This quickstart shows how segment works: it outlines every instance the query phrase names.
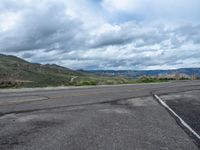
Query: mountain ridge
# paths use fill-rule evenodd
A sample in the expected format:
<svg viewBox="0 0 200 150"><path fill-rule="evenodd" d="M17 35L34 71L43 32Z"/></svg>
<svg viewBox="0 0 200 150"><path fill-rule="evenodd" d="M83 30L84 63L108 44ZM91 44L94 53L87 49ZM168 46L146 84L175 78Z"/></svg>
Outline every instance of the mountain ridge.
<svg viewBox="0 0 200 150"><path fill-rule="evenodd" d="M200 68L180 68L178 69L170 69L154 70L86 70L86 72L92 73L100 75L116 76L120 76L137 77L135 78L142 76L160 76L176 74L181 74L189 77L190 76L195 75L199 77L200 75Z"/></svg>
<svg viewBox="0 0 200 150"><path fill-rule="evenodd" d="M108 83L113 84L127 83L128 81L127 79L121 78L105 77L99 76L89 73L74 70L54 64L45 64L31 63L20 58L15 56L10 55L6 55L0 54L0 88L7 87L36 87L57 86L68 86L72 85L74 86L87 85L108 84Z"/></svg>

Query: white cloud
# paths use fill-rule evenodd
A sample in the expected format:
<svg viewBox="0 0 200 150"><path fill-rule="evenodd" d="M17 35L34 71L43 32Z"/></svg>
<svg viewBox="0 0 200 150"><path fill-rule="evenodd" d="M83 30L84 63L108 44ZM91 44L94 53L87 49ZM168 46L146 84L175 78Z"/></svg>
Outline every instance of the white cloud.
<svg viewBox="0 0 200 150"><path fill-rule="evenodd" d="M179 0L102 0L101 4L103 8L109 12L112 17L114 16L117 18L123 18L122 20L126 19L127 18L131 18L137 20L145 19L146 20L150 21L154 21L158 20L163 22L167 21L171 22L172 21L177 21L182 22L189 21L194 22L194 21L199 23L200 22L199 18L200 10L200 4L199 0L183 0L185 1ZM128 14L128 16L125 15Z"/></svg>
<svg viewBox="0 0 200 150"><path fill-rule="evenodd" d="M12 30L17 24L20 20L21 16L20 13L10 12L1 12L0 17L0 30L4 32L9 31L7 30Z"/></svg>
<svg viewBox="0 0 200 150"><path fill-rule="evenodd" d="M195 17L194 12L198 12L197 0L186 1L183 5L180 0L175 1L169 0L163 0L162 3L158 0L153 1L147 0L105 0L101 3L91 0L79 0L75 1L69 0L44 0L40 2L40 0L23 0L19 1L11 0L2 0L0 4L0 24L1 28L0 35L0 53L13 54L22 57L32 62L45 63L54 63L76 69L155 69L172 68L188 66L192 67L200 66L200 33L200 26L197 20L188 21L186 16L186 24L179 23L179 19L174 19L174 15L179 18L185 18L180 12L187 10L188 16ZM139 19L132 18L133 14L138 14ZM125 22L114 15L124 18L127 18ZM158 21L160 16L165 21ZM144 19L150 15L150 19ZM166 14L166 21L163 15Z"/></svg>
<svg viewBox="0 0 200 150"><path fill-rule="evenodd" d="M139 7L140 1L138 0L103 0L101 4L102 4L103 7L109 11L113 12L112 11L128 12L132 11L132 12L136 11Z"/></svg>

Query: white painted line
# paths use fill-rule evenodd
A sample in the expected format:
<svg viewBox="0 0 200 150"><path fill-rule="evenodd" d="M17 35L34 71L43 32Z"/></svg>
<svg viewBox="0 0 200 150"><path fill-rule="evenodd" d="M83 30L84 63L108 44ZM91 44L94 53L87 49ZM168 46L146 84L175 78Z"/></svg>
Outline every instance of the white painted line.
<svg viewBox="0 0 200 150"><path fill-rule="evenodd" d="M171 112L178 120L179 118L180 123L186 128L199 140L200 140L200 135L199 137L198 133L195 132L183 119L170 108L158 95L154 94L154 97L159 101L161 105Z"/></svg>

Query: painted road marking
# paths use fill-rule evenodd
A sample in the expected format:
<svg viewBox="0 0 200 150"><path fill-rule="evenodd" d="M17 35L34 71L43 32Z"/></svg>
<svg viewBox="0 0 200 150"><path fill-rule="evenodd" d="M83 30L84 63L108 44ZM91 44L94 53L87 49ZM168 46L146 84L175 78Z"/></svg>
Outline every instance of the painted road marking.
<svg viewBox="0 0 200 150"><path fill-rule="evenodd" d="M197 135L199 134L195 132L183 119L170 108L158 95L154 94L154 97L158 100L160 104L164 107L170 112L175 116L173 117L176 117L184 127L188 130L199 140L200 140L200 135Z"/></svg>

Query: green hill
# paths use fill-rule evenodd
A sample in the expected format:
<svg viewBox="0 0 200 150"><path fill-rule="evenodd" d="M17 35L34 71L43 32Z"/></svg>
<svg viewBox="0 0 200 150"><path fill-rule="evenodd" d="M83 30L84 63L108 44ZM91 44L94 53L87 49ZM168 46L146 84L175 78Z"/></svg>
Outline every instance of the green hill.
<svg viewBox="0 0 200 150"><path fill-rule="evenodd" d="M36 87L57 86L66 86L75 85L79 86L82 85L88 85L109 84L121 84L130 82L127 79L119 77L112 77L100 76L82 72L80 71L76 71L63 67L53 64L48 64L44 65L31 63L24 60L15 56L8 55L4 55L0 54L0 88L11 87Z"/></svg>

